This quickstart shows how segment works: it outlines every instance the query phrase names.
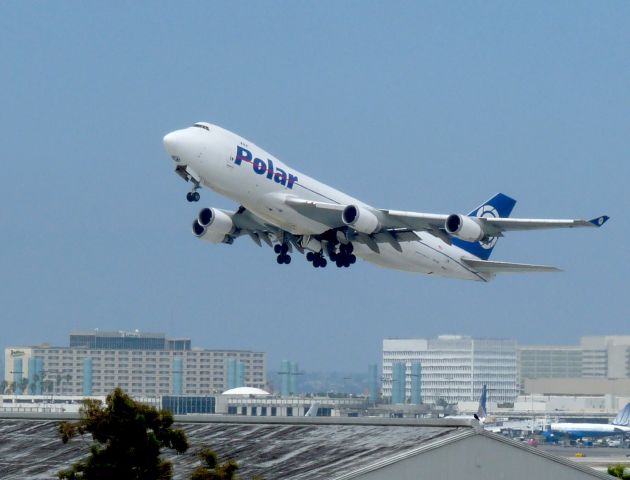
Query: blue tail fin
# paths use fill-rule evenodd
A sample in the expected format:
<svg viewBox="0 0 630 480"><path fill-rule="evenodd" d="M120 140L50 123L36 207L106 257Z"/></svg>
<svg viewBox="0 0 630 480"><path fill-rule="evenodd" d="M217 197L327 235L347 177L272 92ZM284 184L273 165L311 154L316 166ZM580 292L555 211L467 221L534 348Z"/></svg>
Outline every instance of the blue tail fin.
<svg viewBox="0 0 630 480"><path fill-rule="evenodd" d="M479 405L477 413L477 418L480 420L486 419L487 415L486 403L487 399L487 385L483 383L482 392L479 401Z"/></svg>
<svg viewBox="0 0 630 480"><path fill-rule="evenodd" d="M501 193L499 193L482 204L469 213L468 216L475 217L509 217L517 201ZM499 237L490 237L478 242L468 242L455 238L452 240L455 245L464 250L474 255L483 260L488 260Z"/></svg>

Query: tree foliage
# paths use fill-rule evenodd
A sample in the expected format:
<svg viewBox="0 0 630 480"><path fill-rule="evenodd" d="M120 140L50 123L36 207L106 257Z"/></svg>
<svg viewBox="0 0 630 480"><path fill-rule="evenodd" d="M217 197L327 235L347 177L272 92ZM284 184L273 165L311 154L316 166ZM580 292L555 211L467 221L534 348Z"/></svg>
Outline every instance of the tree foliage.
<svg viewBox="0 0 630 480"><path fill-rule="evenodd" d="M236 473L239 467L234 459L230 459L223 464L219 464L219 460L217 454L213 451L209 449L204 449L199 452L199 456L203 463L203 464L194 470L192 474L191 480L238 480Z"/></svg>
<svg viewBox="0 0 630 480"><path fill-rule="evenodd" d="M94 442L90 447L90 453L86 459L57 474L60 479L79 480L167 480L172 478L172 464L159 458L161 448L169 448L183 454L188 448L188 443L185 433L181 430L172 428L173 418L169 411L159 411L153 407L137 403L120 388L116 388L107 398L104 406L98 400L86 400L81 409L81 419L77 422L62 422L57 429L62 441L66 443L75 435L91 434Z"/></svg>
<svg viewBox="0 0 630 480"><path fill-rule="evenodd" d="M623 472L628 470L628 467L621 464L616 464L618 465L610 465L607 470L609 475L611 475L614 477L625 479L630 479L630 473L625 473Z"/></svg>

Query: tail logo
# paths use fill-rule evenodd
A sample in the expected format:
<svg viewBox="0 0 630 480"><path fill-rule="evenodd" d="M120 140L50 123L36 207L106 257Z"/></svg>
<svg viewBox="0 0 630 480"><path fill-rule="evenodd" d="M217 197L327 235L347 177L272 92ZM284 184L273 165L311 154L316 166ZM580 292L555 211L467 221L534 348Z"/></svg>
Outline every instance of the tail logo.
<svg viewBox="0 0 630 480"><path fill-rule="evenodd" d="M481 217L490 218L498 218L499 216L498 212L492 205L486 204L478 209L476 213L476 217L481 218ZM485 249L492 249L495 245L497 241L498 237L487 237L479 241L480 246Z"/></svg>

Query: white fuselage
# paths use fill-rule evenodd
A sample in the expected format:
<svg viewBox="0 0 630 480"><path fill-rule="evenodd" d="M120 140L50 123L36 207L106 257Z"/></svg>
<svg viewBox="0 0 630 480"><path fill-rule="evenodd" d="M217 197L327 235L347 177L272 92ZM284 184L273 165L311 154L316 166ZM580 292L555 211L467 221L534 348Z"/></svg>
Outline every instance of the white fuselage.
<svg viewBox="0 0 630 480"><path fill-rule="evenodd" d="M301 214L286 204L285 200L289 197L310 201L349 205L368 206L363 202L293 169L258 146L234 133L214 125L206 124L209 128L191 127L170 133L165 138L165 145L177 165L185 165L188 172L202 184L240 204L266 222L296 235L319 235L331 228L315 221ZM462 255L471 258L471 254L426 232L416 232L417 240L400 242L401 253L387 243L379 244L379 254L358 241L354 243L354 253L365 260L386 268L471 280L489 281L494 275L478 273L461 262Z"/></svg>
<svg viewBox="0 0 630 480"><path fill-rule="evenodd" d="M630 427L618 425L610 424L582 423L552 423L549 430L553 433L575 437L585 437L608 436L625 433L626 434L630 432Z"/></svg>

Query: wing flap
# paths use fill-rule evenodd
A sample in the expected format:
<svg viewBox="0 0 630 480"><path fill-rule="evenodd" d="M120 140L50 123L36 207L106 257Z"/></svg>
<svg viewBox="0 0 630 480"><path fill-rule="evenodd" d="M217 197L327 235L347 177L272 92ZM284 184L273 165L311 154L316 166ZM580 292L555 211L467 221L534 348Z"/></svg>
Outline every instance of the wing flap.
<svg viewBox="0 0 630 480"><path fill-rule="evenodd" d="M562 271L556 267L531 264L527 264L504 262L492 261L466 258L462 258L461 261L475 270L480 273L507 273L530 272L557 272Z"/></svg>

